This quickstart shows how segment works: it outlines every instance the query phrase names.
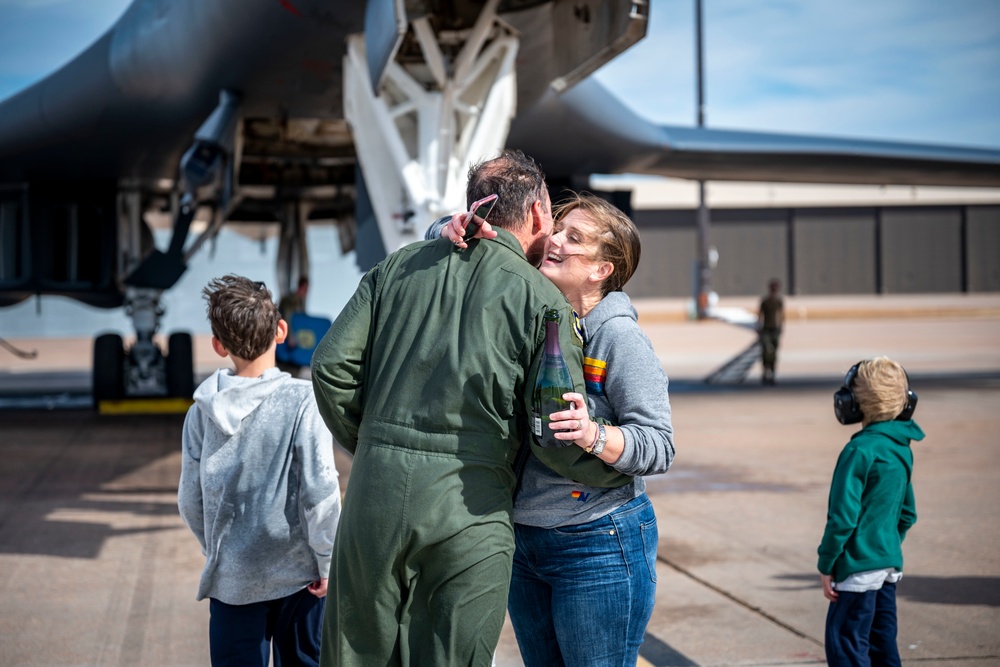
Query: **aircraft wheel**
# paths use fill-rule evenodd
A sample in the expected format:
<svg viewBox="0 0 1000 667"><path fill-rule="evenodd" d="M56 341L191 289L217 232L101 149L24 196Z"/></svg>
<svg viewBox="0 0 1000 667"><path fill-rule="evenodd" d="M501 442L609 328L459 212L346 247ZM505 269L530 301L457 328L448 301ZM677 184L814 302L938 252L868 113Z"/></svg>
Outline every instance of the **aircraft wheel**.
<svg viewBox="0 0 1000 667"><path fill-rule="evenodd" d="M175 397L192 398L194 390L193 347L191 334L186 332L175 332L168 338L168 353L166 361L166 376L168 396Z"/></svg>
<svg viewBox="0 0 1000 667"><path fill-rule="evenodd" d="M124 394L124 377L125 355L122 337L117 334L104 334L95 338L92 377L92 392L95 409L101 400L114 400L121 399Z"/></svg>

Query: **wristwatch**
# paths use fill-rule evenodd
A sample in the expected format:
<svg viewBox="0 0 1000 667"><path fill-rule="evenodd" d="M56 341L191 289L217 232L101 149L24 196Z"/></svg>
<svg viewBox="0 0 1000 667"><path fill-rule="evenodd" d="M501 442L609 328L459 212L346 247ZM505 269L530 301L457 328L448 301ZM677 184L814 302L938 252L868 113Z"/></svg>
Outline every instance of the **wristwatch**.
<svg viewBox="0 0 1000 667"><path fill-rule="evenodd" d="M602 453L607 443L607 435L605 427L603 424L598 423L598 432L596 440L589 448L585 449L586 452L596 456Z"/></svg>

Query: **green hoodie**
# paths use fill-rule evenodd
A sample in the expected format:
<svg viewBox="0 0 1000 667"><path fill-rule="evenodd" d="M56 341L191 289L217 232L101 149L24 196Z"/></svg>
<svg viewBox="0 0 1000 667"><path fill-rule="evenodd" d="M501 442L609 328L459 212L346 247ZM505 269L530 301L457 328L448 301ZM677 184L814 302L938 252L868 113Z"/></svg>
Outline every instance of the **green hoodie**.
<svg viewBox="0 0 1000 667"><path fill-rule="evenodd" d="M839 582L856 573L893 567L902 572L903 562L901 544L907 531L917 520L911 480L913 457L909 442L924 439L924 433L913 420L872 423L854 435L839 456L831 484L826 529L818 551L818 569L823 574L832 574L834 581Z"/></svg>

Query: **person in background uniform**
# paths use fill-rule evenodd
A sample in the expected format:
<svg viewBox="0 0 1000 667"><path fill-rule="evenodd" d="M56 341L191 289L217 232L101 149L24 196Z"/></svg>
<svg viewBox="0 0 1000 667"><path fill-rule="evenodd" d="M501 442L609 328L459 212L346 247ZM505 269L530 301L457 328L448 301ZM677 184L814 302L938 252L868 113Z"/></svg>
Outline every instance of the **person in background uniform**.
<svg viewBox="0 0 1000 667"><path fill-rule="evenodd" d="M306 300L309 289L309 280L308 276L301 276L298 281L297 287L295 291L282 297L278 307L281 317L288 322L294 313L302 312L306 312Z"/></svg>
<svg viewBox="0 0 1000 667"><path fill-rule="evenodd" d="M559 341L577 392L584 392L582 341L573 332L571 307L559 290L536 270L552 227L551 206L541 167L518 151L504 151L499 157L472 168L466 193L469 204L491 193L499 196L490 217L498 231L496 239L472 241L462 253L445 239L415 243L398 250L369 271L317 349L313 362L313 381L320 411L338 441L355 456L330 572L334 592L325 616L321 665L381 665L491 665L504 620L514 547L511 517L515 457L529 428L534 379L543 357L546 312L553 309L560 313ZM630 480L577 447L562 447L552 464L595 485L619 486Z"/></svg>
<svg viewBox="0 0 1000 667"><path fill-rule="evenodd" d="M777 351L784 322L784 315L783 300L780 294L781 282L773 278L768 285L768 292L761 300L758 316L758 331L762 349L762 360L763 370L762 383L774 385L775 381L775 368L777 357Z"/></svg>
<svg viewBox="0 0 1000 667"><path fill-rule="evenodd" d="M306 301L309 289L309 276L300 276L296 290L283 296L279 302L278 309L283 320L291 326L292 316L296 313L306 313ZM279 369L290 374L294 378L298 378L302 370L302 366L284 361L278 361L277 365ZM289 349L294 349L296 345L295 335L289 334L284 343Z"/></svg>
<svg viewBox="0 0 1000 667"><path fill-rule="evenodd" d="M275 665L317 665L328 570L340 513L340 490L334 461L332 437L321 420L310 385L275 368L275 349L288 332L264 284L229 274L205 287L214 350L222 357L229 356L236 370L219 369L198 387L184 424L178 502L180 515L198 539L206 560L196 599L210 598L210 652L212 665L268 666L272 645Z"/></svg>
<svg viewBox="0 0 1000 667"><path fill-rule="evenodd" d="M830 488L827 523L818 552L818 566L824 595L830 602L826 621L825 648L828 664L834 667L900 666L897 642L896 588L903 571L902 541L917 519L912 482L913 455L910 442L923 440L925 434L911 418L917 399L909 390L907 375L899 364L883 356L861 362L848 374L843 392L852 392L864 428L853 435L838 457Z"/></svg>

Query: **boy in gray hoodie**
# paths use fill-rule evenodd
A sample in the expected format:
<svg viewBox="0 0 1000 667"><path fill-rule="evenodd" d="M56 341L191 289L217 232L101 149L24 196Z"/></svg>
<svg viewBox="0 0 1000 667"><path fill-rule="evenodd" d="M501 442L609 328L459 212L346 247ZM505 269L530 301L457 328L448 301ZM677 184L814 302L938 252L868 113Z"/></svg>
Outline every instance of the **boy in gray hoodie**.
<svg viewBox="0 0 1000 667"><path fill-rule="evenodd" d="M275 665L317 665L330 560L341 507L341 496L333 454L332 437L319 415L310 382L295 379L275 366L275 347L285 339L288 330L264 284L229 274L204 288L215 353L230 357L235 368L218 370L197 388L184 425L182 467L177 501L181 516L199 540L206 562L196 599L210 598L210 649L212 665L268 665L272 647Z"/></svg>

